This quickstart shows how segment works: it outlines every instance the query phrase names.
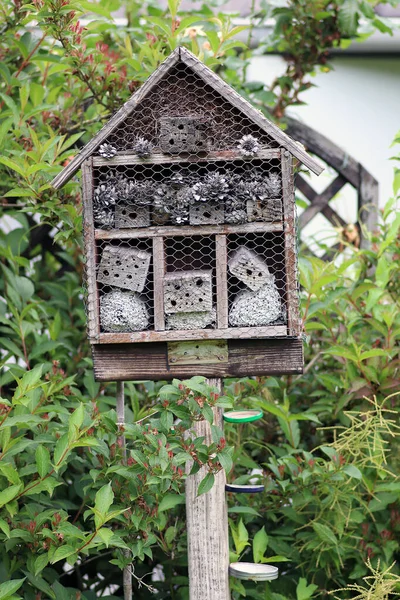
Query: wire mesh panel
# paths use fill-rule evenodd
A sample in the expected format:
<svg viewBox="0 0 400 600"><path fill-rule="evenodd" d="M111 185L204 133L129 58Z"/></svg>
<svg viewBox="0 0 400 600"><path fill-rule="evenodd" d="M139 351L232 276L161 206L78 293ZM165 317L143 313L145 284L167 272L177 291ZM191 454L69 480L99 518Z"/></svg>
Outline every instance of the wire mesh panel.
<svg viewBox="0 0 400 600"><path fill-rule="evenodd" d="M162 155L156 159L153 155L146 159L130 156L93 159L91 194L90 199L93 231L96 239L95 261L96 323L97 338L103 334L117 334L120 341L128 340L122 334L130 334L129 340L143 340L132 333L154 331L146 340L192 339L203 329L202 337L214 337L209 330L215 330L219 338L269 337L294 334L287 329L290 303L297 303L296 261L293 255L294 231L292 225L293 201L285 192L290 182L285 181L279 152L256 147L257 156L249 157L241 155L240 149L227 157L211 151L204 157ZM173 126L188 125L185 120L178 119ZM289 255L292 277L287 276ZM155 242L158 256L153 255Z"/></svg>
<svg viewBox="0 0 400 600"><path fill-rule="evenodd" d="M89 337L94 345L138 344L138 349L154 341L153 361L168 361L156 374L181 373L174 361L188 365L188 358L199 349L197 360L203 361L209 351L209 361L219 361L218 373L229 374L229 368L220 366L227 361L239 373L252 371L243 354L247 347L257 372L267 372L272 364L268 348L279 348L273 340L288 340L282 351L286 365L281 372L298 372L301 367L300 322L299 316L293 171L293 156L270 132L258 114L253 118L232 90L222 95L215 78L207 82L199 71L179 62L163 76L156 76L151 88L107 136L84 165L85 231L87 267ZM136 370L131 363L120 372L115 378L124 378ZM270 346L250 346L255 340L270 340ZM191 348L165 344L196 342Z"/></svg>

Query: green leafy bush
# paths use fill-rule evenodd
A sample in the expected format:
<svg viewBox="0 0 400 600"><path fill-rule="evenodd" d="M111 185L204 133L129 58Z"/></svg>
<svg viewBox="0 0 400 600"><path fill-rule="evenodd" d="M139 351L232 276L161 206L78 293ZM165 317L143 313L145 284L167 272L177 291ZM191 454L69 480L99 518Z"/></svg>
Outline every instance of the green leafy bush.
<svg viewBox="0 0 400 600"><path fill-rule="evenodd" d="M183 600L188 597L185 526L182 487L185 461L192 459L195 470L205 463L209 470L200 492L212 486L214 473L222 468L245 481L253 468L263 467L267 494L230 498L232 555L259 561L279 561L283 576L270 586L232 581L234 597L304 600L347 585L362 586L368 557L376 580L377 560L385 570L397 556L400 519L396 423L397 409L399 316L398 311L399 274L398 219L390 222L392 206L385 208L382 227L367 251L348 250L344 263L326 263L308 256L302 262L304 317L308 339L305 374L297 377L229 380L222 399L199 378L166 386L149 382L126 383L126 425L123 431L116 426L115 385L94 383L86 338L81 285L82 265L81 208L78 183L74 180L57 194L48 183L113 112L179 43L187 46L265 113L280 117L287 106L301 101L316 67L327 71L326 52L356 33L361 15L373 28L386 29L371 11L368 2L295 2L276 12L276 34L257 51L273 47L286 53L289 69L270 87L245 79L252 52L236 36L245 30L250 43L254 28L235 27L230 17L212 10L212 3L178 16L178 2L170 0L168 12L150 1L125 3L129 26L117 27L109 17L123 2L2 1L0 15L0 186L4 226L0 232L0 357L0 600L54 598L62 600L122 597L121 568L133 563L135 599L148 598L153 586L159 597ZM212 419L212 406L231 403L262 407L266 415L261 427L226 427L229 444L216 427L212 445L183 436L194 419ZM262 23L269 11L254 11L252 24ZM152 581L148 574L162 569L162 580ZM397 584L395 575L381 590L393 590ZM129 448L124 457L122 437ZM336 593L350 596L355 589ZM176 417L182 422L172 429ZM78 22L90 13L88 22Z"/></svg>

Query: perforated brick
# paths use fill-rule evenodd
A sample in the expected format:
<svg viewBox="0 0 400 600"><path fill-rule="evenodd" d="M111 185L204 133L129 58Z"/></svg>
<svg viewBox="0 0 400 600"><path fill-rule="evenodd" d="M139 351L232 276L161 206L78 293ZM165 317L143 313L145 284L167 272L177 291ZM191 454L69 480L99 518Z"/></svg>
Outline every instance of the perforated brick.
<svg viewBox="0 0 400 600"><path fill-rule="evenodd" d="M138 206L131 204L129 205L116 205L115 210L115 226L118 228L127 228L146 227L150 226L150 206Z"/></svg>
<svg viewBox="0 0 400 600"><path fill-rule="evenodd" d="M202 271L184 271L166 274L163 281L164 289L164 309L166 314L200 312L211 311L212 307L212 271Z"/></svg>
<svg viewBox="0 0 400 600"><path fill-rule="evenodd" d="M140 249L120 246L118 247L107 245L104 248L98 270L97 281L112 286L141 292L144 289L151 259L151 254Z"/></svg>
<svg viewBox="0 0 400 600"><path fill-rule="evenodd" d="M283 217L282 210L282 201L279 199L270 199L261 201L249 200L247 202L247 216L249 222L259 221L270 222L281 221Z"/></svg>
<svg viewBox="0 0 400 600"><path fill-rule="evenodd" d="M240 246L230 258L228 262L228 266L231 273L253 291L260 289L264 285L272 279L267 265L263 259L256 253L245 246Z"/></svg>
<svg viewBox="0 0 400 600"><path fill-rule="evenodd" d="M162 151L171 154L178 154L184 152L198 152L207 149L206 127L204 119L197 117L178 116L174 117L160 117L160 134L159 143Z"/></svg>
<svg viewBox="0 0 400 600"><path fill-rule="evenodd" d="M191 206L189 212L191 225L214 224L220 224L224 222L224 207L222 203L221 204L206 202L198 203Z"/></svg>

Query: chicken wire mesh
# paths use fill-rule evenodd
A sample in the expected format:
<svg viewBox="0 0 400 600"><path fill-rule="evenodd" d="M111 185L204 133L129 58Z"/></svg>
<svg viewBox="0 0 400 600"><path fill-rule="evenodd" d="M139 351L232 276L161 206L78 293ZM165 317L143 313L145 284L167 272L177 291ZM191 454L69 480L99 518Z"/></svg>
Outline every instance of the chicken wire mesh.
<svg viewBox="0 0 400 600"><path fill-rule="evenodd" d="M89 300L88 304L89 330L93 337L106 333L160 332L165 335L159 339L184 339L208 329L209 337L236 338L297 335L295 322L298 298L294 214L291 171L282 171L282 155L277 142L237 109L184 65L178 64L110 135L99 148L93 162L87 213L89 225L86 244L95 246L88 264ZM157 340L143 335L129 340ZM295 326L288 329L289 321Z"/></svg>
<svg viewBox="0 0 400 600"><path fill-rule="evenodd" d="M179 62L170 72L153 87L151 92L126 120L108 136L106 143L112 146L119 152L134 152L138 139L142 138L153 147L178 153L182 147L177 144L178 140L186 137L187 146L182 150L191 152L214 151L235 147L243 136L248 135L256 136L264 147L277 148L278 144L240 111L229 103L229 95L223 97L208 84L188 66Z"/></svg>

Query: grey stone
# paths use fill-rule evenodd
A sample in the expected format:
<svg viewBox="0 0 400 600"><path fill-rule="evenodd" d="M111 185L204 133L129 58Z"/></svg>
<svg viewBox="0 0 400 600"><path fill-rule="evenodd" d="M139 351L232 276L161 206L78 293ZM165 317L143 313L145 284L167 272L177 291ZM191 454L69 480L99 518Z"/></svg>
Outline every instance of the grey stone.
<svg viewBox="0 0 400 600"><path fill-rule="evenodd" d="M184 271L172 273L167 273L164 277L164 309L166 314L204 312L212 310L212 271L199 271Z"/></svg>
<svg viewBox="0 0 400 600"><path fill-rule="evenodd" d="M117 228L144 227L150 226L150 206L139 206L132 204L122 205L118 204L115 208L115 225Z"/></svg>
<svg viewBox="0 0 400 600"><path fill-rule="evenodd" d="M208 202L198 202L190 207L189 215L190 214L190 225L215 224L220 224L224 222L224 209L223 204L212 203Z"/></svg>
<svg viewBox="0 0 400 600"><path fill-rule="evenodd" d="M207 150L206 125L203 117L176 116L174 117L161 117L160 122L160 135L159 142L161 150L166 153L173 154L188 152L192 153Z"/></svg>
<svg viewBox="0 0 400 600"><path fill-rule="evenodd" d="M229 314L229 325L236 327L259 326L264 326L268 325L282 317L282 301L277 287L275 283L275 278L271 274L269 282L265 284L262 288L256 291L251 291L247 290L239 293L233 302Z"/></svg>
<svg viewBox="0 0 400 600"><path fill-rule="evenodd" d="M108 285L140 292L144 289L145 284L148 273L151 258L151 254L140 249L121 246L116 246L106 245L103 251L97 275L97 281Z"/></svg>
<svg viewBox="0 0 400 600"><path fill-rule="evenodd" d="M247 287L254 291L258 290L270 280L272 276L269 272L268 266L262 258L252 250L244 246L240 246L229 259L228 264L229 270L236 278L245 283Z"/></svg>
<svg viewBox="0 0 400 600"><path fill-rule="evenodd" d="M211 326L215 327L216 321L216 311L214 307L211 311L201 312L179 313L168 315L167 322L167 329L182 330L202 329Z"/></svg>
<svg viewBox="0 0 400 600"><path fill-rule="evenodd" d="M146 330L149 324L149 317L145 302L135 292L124 292L115 290L106 294L100 298L100 319L103 330L107 332L129 332Z"/></svg>

